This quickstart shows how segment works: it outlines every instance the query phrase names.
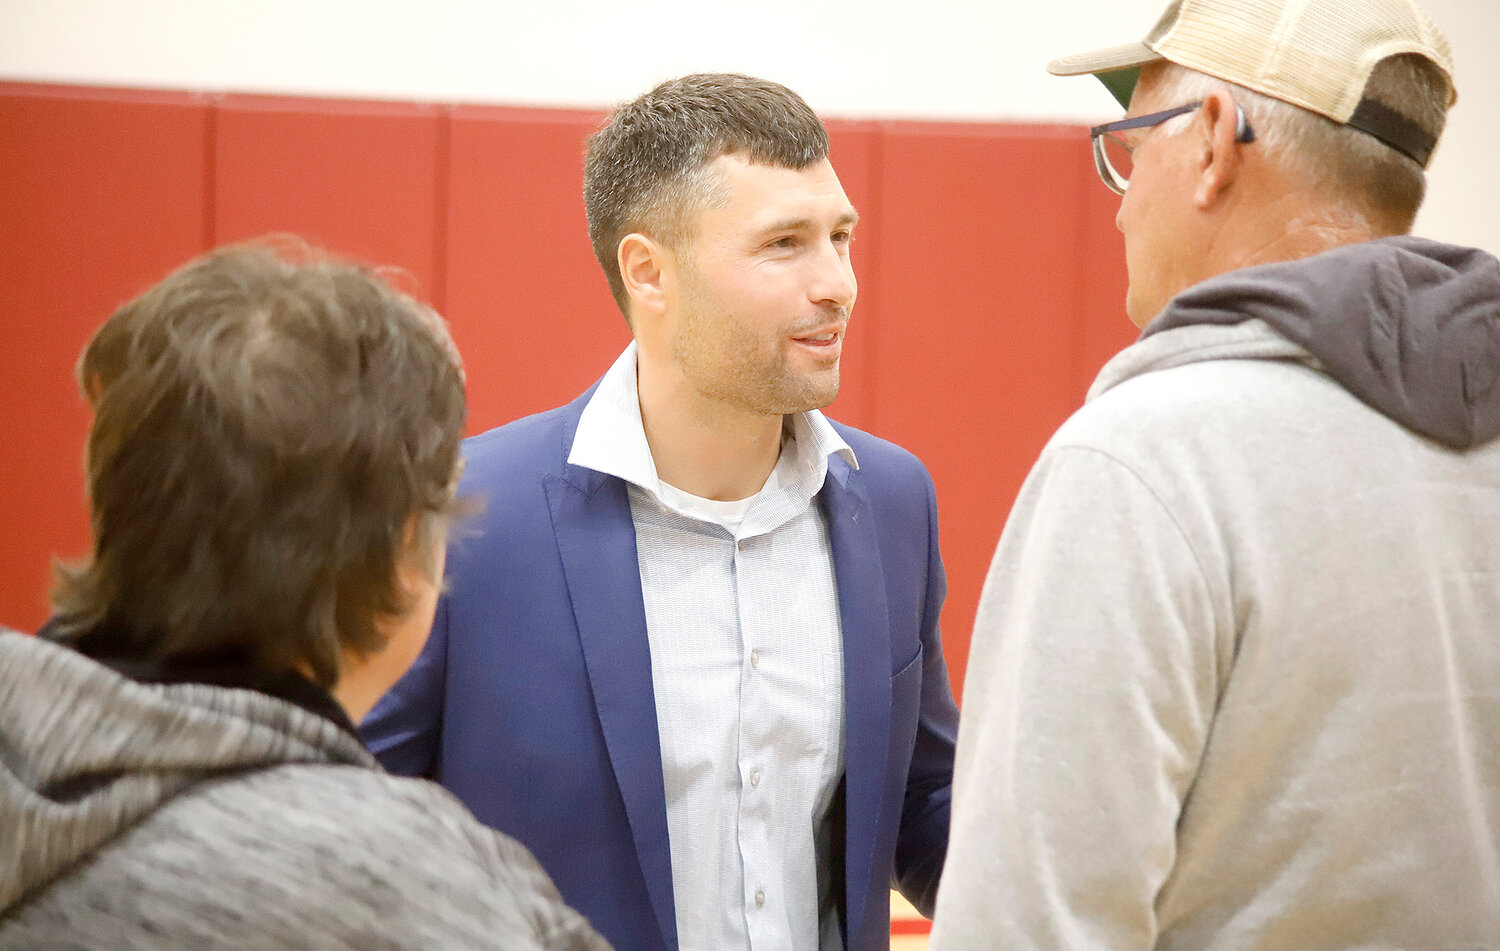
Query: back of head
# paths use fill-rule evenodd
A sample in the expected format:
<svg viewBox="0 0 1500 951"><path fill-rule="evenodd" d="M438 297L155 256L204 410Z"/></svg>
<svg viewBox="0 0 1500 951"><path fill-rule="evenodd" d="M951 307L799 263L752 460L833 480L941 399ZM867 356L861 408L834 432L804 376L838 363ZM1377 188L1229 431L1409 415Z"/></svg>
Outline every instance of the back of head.
<svg viewBox="0 0 1500 951"><path fill-rule="evenodd" d="M621 238L635 231L646 233L673 247L690 238L694 210L710 199L713 182L703 170L720 155L739 155L757 163L800 170L827 157L830 142L823 124L799 95L780 84L737 74L693 74L664 82L618 109L589 140L585 168L584 198L592 245L620 308L626 312L627 299L616 256Z"/></svg>
<svg viewBox="0 0 1500 951"><path fill-rule="evenodd" d="M376 621L407 607L396 573L414 531L425 537L449 512L466 404L458 356L439 318L365 269L298 249L295 257L262 245L224 249L192 262L120 310L99 329L81 357L78 377L94 413L86 454L94 540L91 558L77 569L60 567L54 595L58 630L65 637L104 627L123 639L118 648L163 661L230 656L266 671L302 669L328 687L338 679L343 651L377 652L385 642Z"/></svg>
<svg viewBox="0 0 1500 951"><path fill-rule="evenodd" d="M1376 232L1399 233L1409 230L1425 194L1425 169L1443 131L1448 110L1454 101L1451 52L1444 36L1412 0L1174 0L1143 41L1054 61L1048 68L1056 75L1095 74L1125 106L1144 65L1164 62L1175 66L1164 80L1163 92L1186 101L1227 83L1255 129L1259 148L1297 176L1301 186L1364 218Z"/></svg>

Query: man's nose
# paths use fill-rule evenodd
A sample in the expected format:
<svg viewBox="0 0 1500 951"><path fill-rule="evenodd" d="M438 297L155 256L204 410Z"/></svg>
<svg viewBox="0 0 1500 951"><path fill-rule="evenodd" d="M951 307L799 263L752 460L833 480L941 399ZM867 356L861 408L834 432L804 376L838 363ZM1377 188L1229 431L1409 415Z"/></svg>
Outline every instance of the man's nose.
<svg viewBox="0 0 1500 951"><path fill-rule="evenodd" d="M830 242L818 259L815 280L809 290L809 297L813 302L843 308L851 307L857 294L857 283L848 254Z"/></svg>

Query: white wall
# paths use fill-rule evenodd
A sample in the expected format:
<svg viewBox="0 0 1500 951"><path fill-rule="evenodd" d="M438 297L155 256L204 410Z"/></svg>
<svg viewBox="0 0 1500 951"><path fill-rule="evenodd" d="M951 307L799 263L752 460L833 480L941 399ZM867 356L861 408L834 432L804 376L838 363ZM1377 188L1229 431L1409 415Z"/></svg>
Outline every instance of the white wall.
<svg viewBox="0 0 1500 951"><path fill-rule="evenodd" d="M452 101L604 106L630 97L664 77L701 69L744 71L777 79L800 91L824 116L1101 121L1118 114L1107 94L1092 79L1052 79L1042 68L1051 57L1140 38L1154 22L1165 0L866 0L761 0L755 4L668 0L633 6L599 0L424 0L0 0L0 78L176 88ZM1500 176L1492 171L1500 151L1500 60L1492 51L1500 36L1500 0L1424 0L1425 8L1453 41L1461 97L1431 169L1429 201L1418 224L1419 233L1500 251Z"/></svg>

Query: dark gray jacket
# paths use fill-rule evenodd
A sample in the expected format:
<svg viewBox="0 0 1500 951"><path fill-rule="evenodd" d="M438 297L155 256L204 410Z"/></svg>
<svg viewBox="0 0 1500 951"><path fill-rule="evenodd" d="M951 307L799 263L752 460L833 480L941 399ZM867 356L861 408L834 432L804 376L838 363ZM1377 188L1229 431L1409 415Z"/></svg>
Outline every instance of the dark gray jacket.
<svg viewBox="0 0 1500 951"><path fill-rule="evenodd" d="M549 878L522 845L479 824L456 799L431 782L389 777L345 727L300 705L256 691L188 683L142 684L67 648L0 631L0 949L360 949L608 949L584 919L562 903Z"/></svg>

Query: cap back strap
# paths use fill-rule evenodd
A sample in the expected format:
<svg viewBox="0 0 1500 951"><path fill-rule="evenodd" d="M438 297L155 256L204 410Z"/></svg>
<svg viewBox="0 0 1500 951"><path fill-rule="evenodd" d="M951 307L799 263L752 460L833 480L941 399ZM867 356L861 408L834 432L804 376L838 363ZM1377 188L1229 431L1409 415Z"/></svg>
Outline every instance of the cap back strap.
<svg viewBox="0 0 1500 951"><path fill-rule="evenodd" d="M1361 100L1355 111L1346 124L1370 135L1412 159L1425 169L1435 147L1436 139L1406 116L1375 100L1367 97Z"/></svg>

